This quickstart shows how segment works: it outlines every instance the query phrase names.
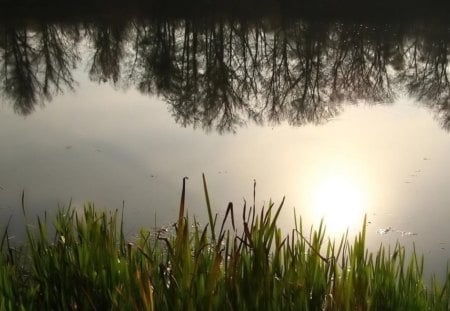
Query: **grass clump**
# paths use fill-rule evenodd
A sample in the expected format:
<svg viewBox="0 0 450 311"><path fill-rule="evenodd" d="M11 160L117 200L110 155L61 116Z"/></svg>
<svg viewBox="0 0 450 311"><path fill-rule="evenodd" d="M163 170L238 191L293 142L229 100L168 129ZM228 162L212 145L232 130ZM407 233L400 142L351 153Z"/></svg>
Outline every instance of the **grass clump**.
<svg viewBox="0 0 450 311"><path fill-rule="evenodd" d="M10 246L7 229L3 234L0 246L0 310L185 310L448 310L450 301L449 276L441 286L437 281L425 282L423 274L423 259L414 252L409 257L398 243L392 250L381 247L374 253L370 253L365 246L365 224L352 242L346 235L336 242L326 238L324 225L320 224L317 230L304 231L300 220L288 236L283 236L277 222L283 202L277 207L273 203L257 212L254 205L249 207L244 204L241 220L243 230L238 231L233 205L229 203L224 218L218 222L212 211L205 179L204 186L209 223L202 228L187 217L184 203L185 193L185 179L183 185L179 217L172 235L142 229L132 242L126 242L123 232L123 223L118 211L108 212L97 209L91 204L86 204L81 214L71 207L59 209L51 227L46 217L37 219L36 227L27 226L27 243L17 248Z"/></svg>

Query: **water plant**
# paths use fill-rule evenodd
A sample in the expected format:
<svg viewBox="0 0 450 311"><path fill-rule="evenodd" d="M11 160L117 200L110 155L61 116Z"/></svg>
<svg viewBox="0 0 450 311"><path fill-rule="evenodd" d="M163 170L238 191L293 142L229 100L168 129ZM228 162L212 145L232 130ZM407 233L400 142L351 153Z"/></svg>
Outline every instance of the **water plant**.
<svg viewBox="0 0 450 311"><path fill-rule="evenodd" d="M327 238L324 223L320 224L317 229L304 230L299 216L289 235L283 235L276 222L284 202L277 206L272 202L258 211L255 205L244 204L242 216L236 216L233 203L229 203L221 221L213 212L209 197L206 180L203 175L204 190L209 221L204 227L188 218L185 204L186 182L184 178L178 219L172 235L159 231L142 229L132 241L126 241L123 231L123 212L101 210L88 203L81 212L71 206L59 209L51 224L47 216L37 218L35 226L27 225L27 243L14 247L9 241L8 226L4 231L0 243L0 310L104 310L109 309L132 310L448 310L450 299L450 273L442 284L434 279L430 282L423 279L423 259L414 251L409 255L399 243L392 248L380 247L377 252L370 253L365 246L366 224L365 220L361 231L353 240L346 235L337 241ZM243 229L237 230L238 217Z"/></svg>

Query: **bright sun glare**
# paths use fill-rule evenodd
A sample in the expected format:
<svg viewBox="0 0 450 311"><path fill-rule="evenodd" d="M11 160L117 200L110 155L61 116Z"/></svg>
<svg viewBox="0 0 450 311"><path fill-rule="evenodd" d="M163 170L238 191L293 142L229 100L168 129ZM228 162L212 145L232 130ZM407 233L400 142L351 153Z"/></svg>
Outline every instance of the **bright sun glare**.
<svg viewBox="0 0 450 311"><path fill-rule="evenodd" d="M348 176L344 175L333 175L322 179L315 187L313 191L312 202L313 212L315 219L324 219L327 228L327 232L331 234L336 234L344 232L347 228L351 228L360 225L364 216L364 211L365 197L364 193L357 183Z"/></svg>

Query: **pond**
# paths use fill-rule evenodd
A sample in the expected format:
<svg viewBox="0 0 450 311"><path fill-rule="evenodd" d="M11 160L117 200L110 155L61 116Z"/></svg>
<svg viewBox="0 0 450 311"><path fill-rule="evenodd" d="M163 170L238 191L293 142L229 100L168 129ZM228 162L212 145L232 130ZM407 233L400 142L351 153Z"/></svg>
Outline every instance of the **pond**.
<svg viewBox="0 0 450 311"><path fill-rule="evenodd" d="M189 215L195 215L200 222L208 221L201 177L205 173L214 210L223 216L229 201L233 202L237 214L241 213L244 203L253 204L253 189L256 182L256 206L267 206L271 200L278 204L286 197L280 223L288 232L294 225L294 214L302 217L304 226L317 225L323 217L330 236L339 237L348 227L350 234L358 233L367 214L368 244L374 250L381 243L391 245L398 241L425 254L427 271L442 273L450 256L450 170L446 163L450 158L450 68L450 29L448 24L437 22L353 22L349 21L204 18L152 18L75 20L71 22L46 21L4 22L0 24L0 226L4 229L11 215L11 232L24 223L20 201L24 190L27 213L40 215L61 205L81 206L88 201L109 209L121 209L124 203L127 235L135 234L140 227L170 226L177 216L183 177L187 176L187 203Z"/></svg>

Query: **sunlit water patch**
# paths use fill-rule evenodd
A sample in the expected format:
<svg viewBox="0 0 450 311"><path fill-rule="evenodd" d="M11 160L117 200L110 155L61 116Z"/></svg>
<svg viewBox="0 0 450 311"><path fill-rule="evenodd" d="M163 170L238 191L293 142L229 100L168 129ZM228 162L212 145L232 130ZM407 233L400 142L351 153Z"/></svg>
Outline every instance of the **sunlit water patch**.
<svg viewBox="0 0 450 311"><path fill-rule="evenodd" d="M310 206L315 219L319 218L323 218L329 233L334 235L345 232L347 228L353 228L361 225L365 211L365 205L367 205L367 199L364 191L358 183L349 176L337 174L333 175L323 176L320 182L314 186Z"/></svg>

